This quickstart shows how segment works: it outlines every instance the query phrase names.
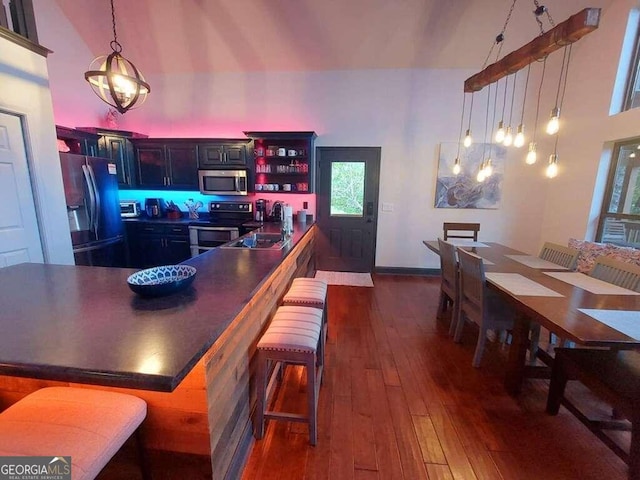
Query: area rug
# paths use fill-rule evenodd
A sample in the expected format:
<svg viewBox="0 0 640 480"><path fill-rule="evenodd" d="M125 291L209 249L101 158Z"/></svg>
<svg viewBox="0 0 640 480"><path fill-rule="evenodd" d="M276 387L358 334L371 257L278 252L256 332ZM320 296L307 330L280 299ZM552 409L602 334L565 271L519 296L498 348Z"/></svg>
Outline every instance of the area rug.
<svg viewBox="0 0 640 480"><path fill-rule="evenodd" d="M366 287L374 287L370 273L339 272L333 271L316 271L315 278L325 280L330 285L340 285Z"/></svg>

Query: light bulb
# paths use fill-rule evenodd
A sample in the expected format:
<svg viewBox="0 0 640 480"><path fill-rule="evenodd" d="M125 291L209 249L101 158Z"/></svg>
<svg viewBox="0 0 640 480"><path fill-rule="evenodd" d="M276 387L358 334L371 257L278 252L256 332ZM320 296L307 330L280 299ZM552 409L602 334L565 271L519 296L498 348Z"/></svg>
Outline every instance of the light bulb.
<svg viewBox="0 0 640 480"><path fill-rule="evenodd" d="M548 123L546 128L546 132L550 135L556 134L559 130L559 121L560 111L558 107L555 107L551 113L551 117Z"/></svg>
<svg viewBox="0 0 640 480"><path fill-rule="evenodd" d="M513 141L512 129L511 126L508 126L506 132L503 142L503 145L508 147L512 145Z"/></svg>
<svg viewBox="0 0 640 480"><path fill-rule="evenodd" d="M532 165L536 163L537 159L536 143L534 142L530 142L529 145L528 152L526 158L526 162L528 165Z"/></svg>
<svg viewBox="0 0 640 480"><path fill-rule="evenodd" d="M496 143L502 143L504 140L505 135L505 131L503 123L503 121L500 121L498 125L498 130L497 130L494 138Z"/></svg>
<svg viewBox="0 0 640 480"><path fill-rule="evenodd" d="M556 154L552 154L549 158L549 164L547 167L546 172L546 176L549 178L554 178L557 176L558 172L557 160L557 156Z"/></svg>
<svg viewBox="0 0 640 480"><path fill-rule="evenodd" d="M460 162L459 158L456 158L454 162L454 165L452 170L454 175L456 175L460 174L461 170Z"/></svg>
<svg viewBox="0 0 640 480"><path fill-rule="evenodd" d="M524 126L525 125L521 124L518 126L518 130L514 140L514 145L517 149L523 146L525 142L524 130Z"/></svg>
<svg viewBox="0 0 640 480"><path fill-rule="evenodd" d="M473 142L473 140L471 134L471 130L469 129L467 129L463 143L464 146L468 148Z"/></svg>
<svg viewBox="0 0 640 480"><path fill-rule="evenodd" d="M478 182L482 182L485 180L486 176L484 169L480 169L478 172L478 173L476 178Z"/></svg>
<svg viewBox="0 0 640 480"><path fill-rule="evenodd" d="M628 156L631 158L635 158L636 156L635 152L633 152Z"/></svg>
<svg viewBox="0 0 640 480"><path fill-rule="evenodd" d="M486 162L484 170L485 176L485 177L489 177L492 175L493 171L492 162L491 158L488 158Z"/></svg>

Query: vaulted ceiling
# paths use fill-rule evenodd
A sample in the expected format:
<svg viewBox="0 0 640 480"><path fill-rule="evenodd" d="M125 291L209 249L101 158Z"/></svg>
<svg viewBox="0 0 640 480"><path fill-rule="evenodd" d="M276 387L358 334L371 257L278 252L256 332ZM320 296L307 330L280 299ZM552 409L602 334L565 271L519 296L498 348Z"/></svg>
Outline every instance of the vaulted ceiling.
<svg viewBox="0 0 640 480"><path fill-rule="evenodd" d="M513 0L156 0L115 0L118 39L124 48L123 53L148 75L202 72L331 70L387 68L461 68L480 69L495 37L502 29ZM112 39L110 0L55 0L95 56L109 53L109 43ZM516 49L540 33L532 11L536 7L532 0L518 0L515 5L506 33L503 54ZM540 0L549 10L556 24L585 7L607 7L613 0Z"/></svg>

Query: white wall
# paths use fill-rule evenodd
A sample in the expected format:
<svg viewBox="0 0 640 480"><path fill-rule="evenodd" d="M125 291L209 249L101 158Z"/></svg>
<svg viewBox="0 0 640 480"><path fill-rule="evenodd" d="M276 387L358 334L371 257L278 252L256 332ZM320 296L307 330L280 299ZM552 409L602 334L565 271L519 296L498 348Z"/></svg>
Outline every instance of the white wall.
<svg viewBox="0 0 640 480"><path fill-rule="evenodd" d="M638 3L632 0L615 0L602 13L600 28L574 45L563 115L565 121L559 142L560 174L554 181L544 178L544 165L551 149L548 138L543 138L542 126L553 104L562 52L550 56L539 120L540 161L534 168L523 164L524 152L512 150L505 166L502 206L496 210L454 210L433 208L439 143L458 141L463 81L476 71L460 70L367 70L296 72L266 72L146 76L153 89L145 105L124 115L119 128L140 131L153 136L200 137L239 137L243 130L313 130L318 133L317 146L382 146L380 201L394 204L394 212L380 212L376 265L382 267L437 268L438 259L421 244L422 239L435 239L441 232L443 221L480 221L480 239L504 243L530 253L536 253L545 239L565 244L569 237L584 237L593 227L601 196L592 201L593 191L600 192L608 158L602 155L605 142L639 134L640 110L608 117L611 94L628 10ZM52 55L49 65L61 76L51 79L57 118L68 118L56 105L69 104L81 105L82 112L73 113L67 124L100 123L99 102L81 76L91 58L80 60L78 39L73 35L73 60L64 52L67 43L51 46L62 55ZM475 99L473 125L477 138L481 138L486 101L482 92ZM52 6L50 12L64 32L69 23ZM533 112L529 105L524 121L531 132ZM532 68L532 83L539 74L538 64Z"/></svg>
<svg viewBox="0 0 640 480"><path fill-rule="evenodd" d="M46 59L43 57L0 37L0 109L18 114L26 118L26 143L29 158L34 198L39 215L39 222L45 263L74 264L68 224L59 158L57 153L51 94L49 88Z"/></svg>

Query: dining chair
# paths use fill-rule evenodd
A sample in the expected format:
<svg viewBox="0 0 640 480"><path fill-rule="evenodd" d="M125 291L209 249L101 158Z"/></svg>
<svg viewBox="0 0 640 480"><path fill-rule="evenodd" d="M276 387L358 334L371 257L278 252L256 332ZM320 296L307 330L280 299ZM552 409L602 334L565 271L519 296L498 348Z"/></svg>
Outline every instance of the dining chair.
<svg viewBox="0 0 640 480"><path fill-rule="evenodd" d="M575 270L579 254L579 250L550 242L545 242L539 255L540 258L571 270Z"/></svg>
<svg viewBox="0 0 640 480"><path fill-rule="evenodd" d="M474 254L461 249L457 249L460 274L460 286L458 319L454 337L454 341L459 343L461 341L465 320L471 320L479 326L480 330L472 363L473 367L479 367L486 342L487 330L511 330L513 325L514 309L507 303L502 301L497 295L486 288L485 272L482 258Z"/></svg>
<svg viewBox="0 0 640 480"><path fill-rule="evenodd" d="M600 256L589 273L590 276L633 291L640 292L640 266L630 263L620 261L610 257Z"/></svg>
<svg viewBox="0 0 640 480"><path fill-rule="evenodd" d="M437 318L441 318L449 305L451 306L451 321L449 331L450 337L454 334L458 319L459 305L459 275L456 254L454 245L439 238L438 240L441 271L441 285L440 298L438 307Z"/></svg>
<svg viewBox="0 0 640 480"><path fill-rule="evenodd" d="M478 233L480 229L480 223L463 223L443 222L444 239L445 241L451 238L461 238L472 239L476 242L478 239Z"/></svg>

